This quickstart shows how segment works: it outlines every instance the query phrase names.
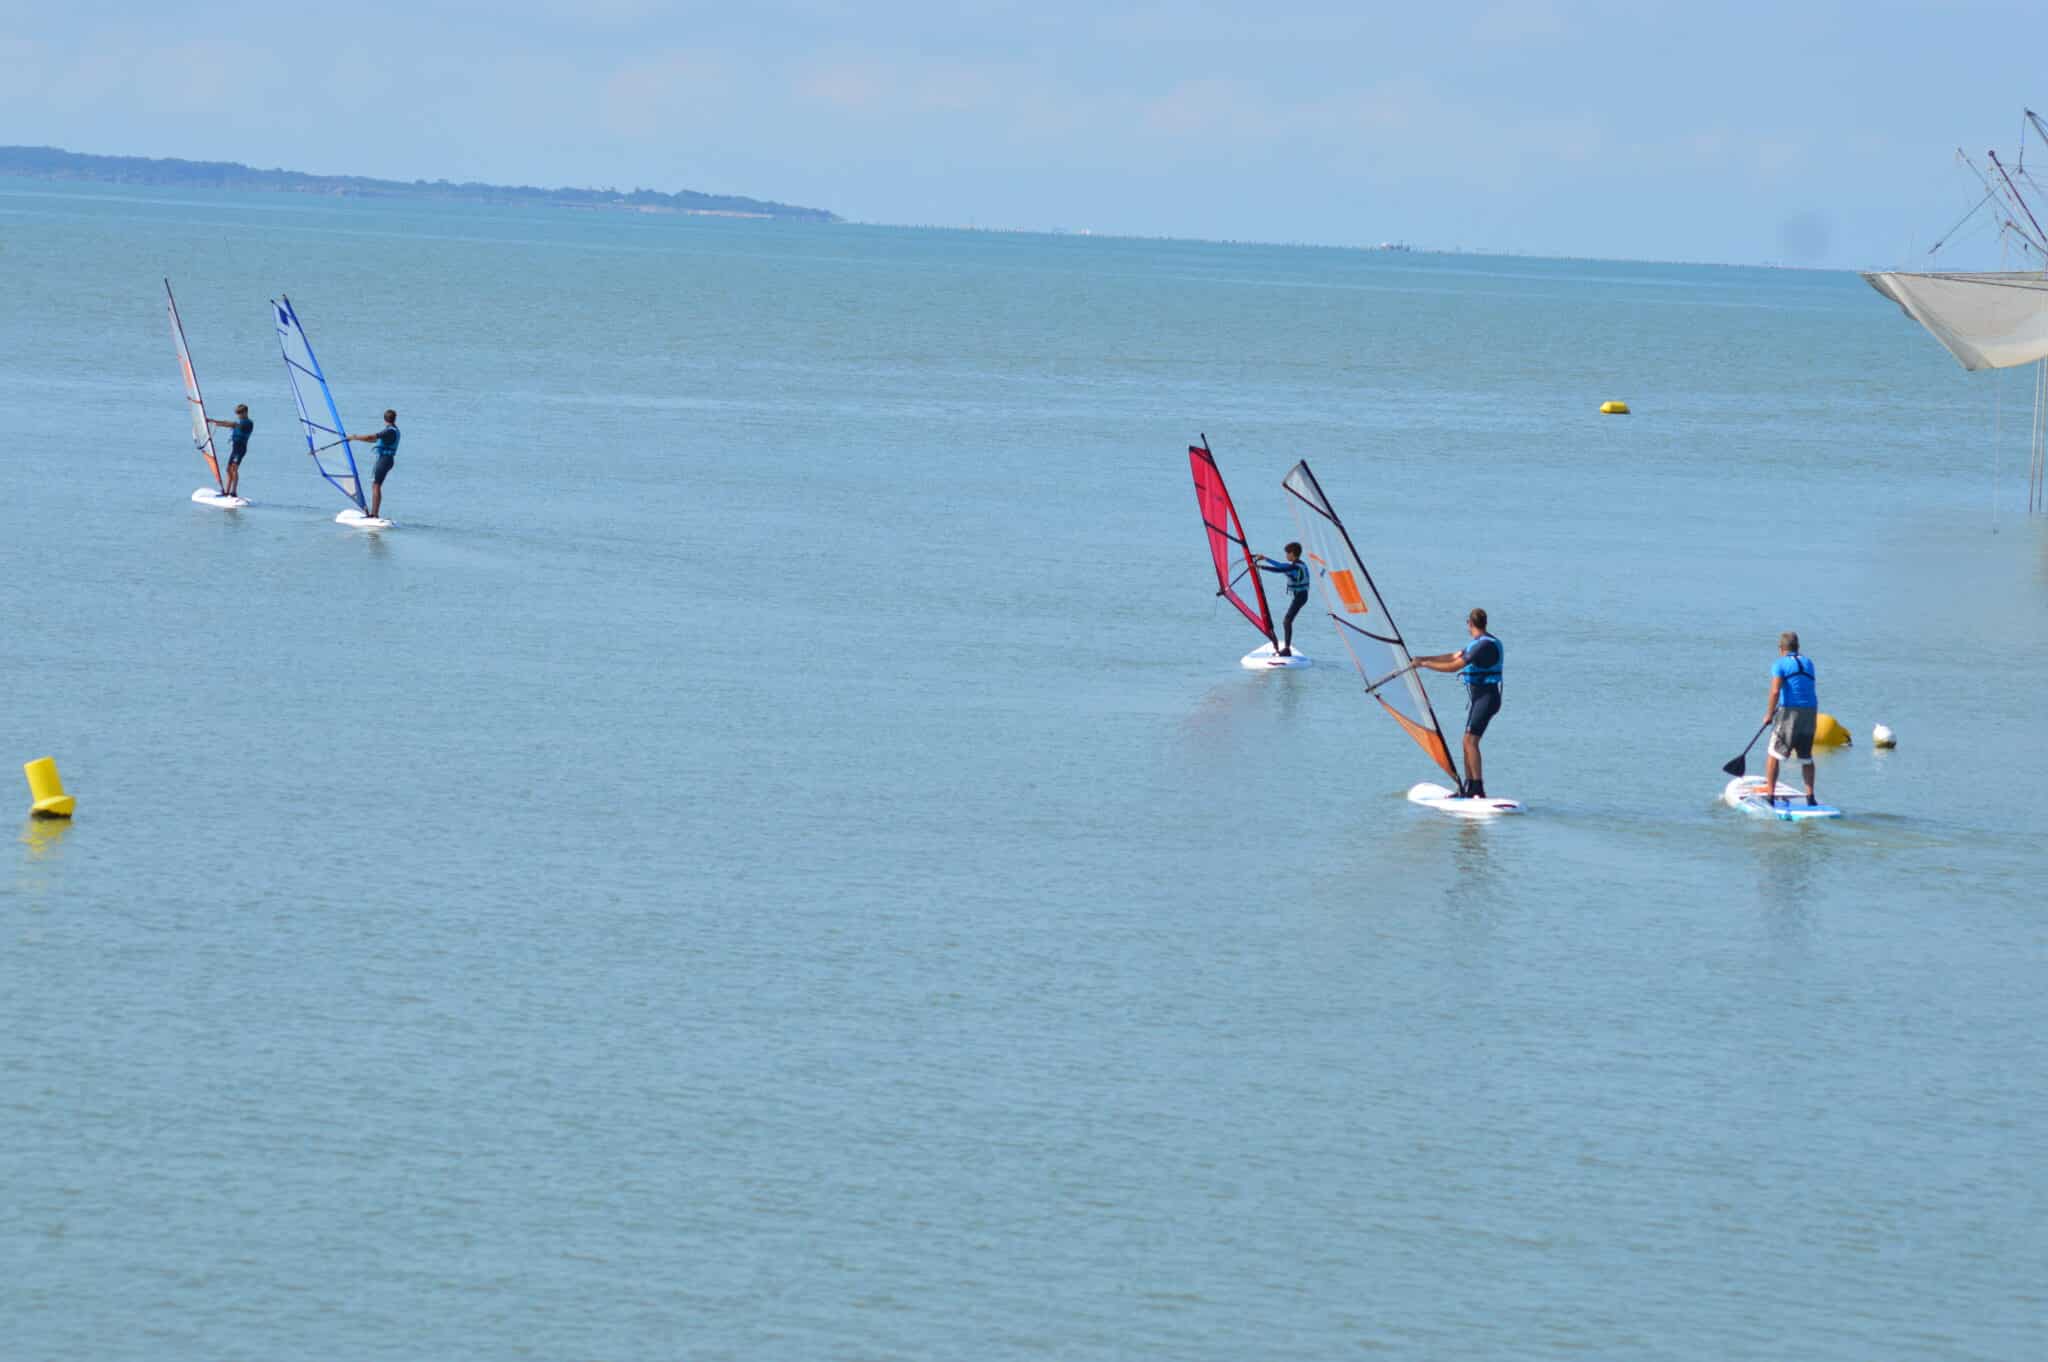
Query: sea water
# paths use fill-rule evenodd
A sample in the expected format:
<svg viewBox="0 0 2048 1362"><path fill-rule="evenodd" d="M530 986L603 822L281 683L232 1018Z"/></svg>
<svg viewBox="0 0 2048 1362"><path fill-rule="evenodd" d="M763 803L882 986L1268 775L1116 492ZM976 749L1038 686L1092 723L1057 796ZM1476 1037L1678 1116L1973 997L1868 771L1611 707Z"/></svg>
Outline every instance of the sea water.
<svg viewBox="0 0 2048 1362"><path fill-rule="evenodd" d="M54 754L80 806L73 825L20 823L0 877L0 1348L15 1358L1301 1358L2015 1359L2048 1353L2048 914L2043 907L2048 550L2024 499L2025 381L1968 375L1854 275L927 231L57 186L0 184L1 765ZM1435 770L1366 697L1317 609L1299 622L1315 669L1254 675L1236 661L1258 638L1215 594L1183 450L1205 433L1261 551L1295 537L1278 479L1309 459L1417 649L1455 649L1477 604L1506 644L1506 706L1485 741L1489 790L1527 801L1526 818L1462 824L1402 799ZM1717 805L1722 767L1761 722L1777 634L1795 628L1855 746L1821 755L1820 791L1851 816L1828 827L1759 823ZM380 536L345 529L299 435L265 300L290 292L354 431L396 407L404 434ZM170 275L214 412L247 401L256 424L238 515L204 508L161 299ZM1456 741L1457 683L1429 680Z"/></svg>

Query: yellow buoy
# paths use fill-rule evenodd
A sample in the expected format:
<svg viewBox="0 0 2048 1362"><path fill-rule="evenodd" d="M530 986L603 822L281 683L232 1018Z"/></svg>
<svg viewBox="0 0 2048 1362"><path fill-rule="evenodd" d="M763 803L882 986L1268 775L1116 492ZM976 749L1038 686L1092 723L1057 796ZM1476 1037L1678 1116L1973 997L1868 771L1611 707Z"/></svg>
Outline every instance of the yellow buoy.
<svg viewBox="0 0 2048 1362"><path fill-rule="evenodd" d="M32 816L46 818L69 818L75 809L75 798L65 792L54 759L49 756L25 763L24 771L28 781L33 802L31 810Z"/></svg>
<svg viewBox="0 0 2048 1362"><path fill-rule="evenodd" d="M1821 713L1817 716L1813 742L1815 747L1851 746L1852 738L1849 730L1829 714Z"/></svg>
<svg viewBox="0 0 2048 1362"><path fill-rule="evenodd" d="M1618 415L1630 414L1630 409L1626 401L1610 400L1602 403L1599 409L1601 414Z"/></svg>

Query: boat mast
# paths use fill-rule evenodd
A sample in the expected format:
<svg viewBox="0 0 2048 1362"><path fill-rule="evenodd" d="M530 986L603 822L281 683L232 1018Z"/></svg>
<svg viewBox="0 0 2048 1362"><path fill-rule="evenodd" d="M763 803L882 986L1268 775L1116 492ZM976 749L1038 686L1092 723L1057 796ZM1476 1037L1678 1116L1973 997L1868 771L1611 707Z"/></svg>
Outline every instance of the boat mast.
<svg viewBox="0 0 2048 1362"><path fill-rule="evenodd" d="M2043 244L2048 233L2044 233L2037 219L1994 150L1988 150L1986 154L1992 166L1996 169L2010 200L2027 219L2033 230L2031 237L2019 229L2018 224L2008 219L2008 224L2039 254L2048 257L2048 245Z"/></svg>

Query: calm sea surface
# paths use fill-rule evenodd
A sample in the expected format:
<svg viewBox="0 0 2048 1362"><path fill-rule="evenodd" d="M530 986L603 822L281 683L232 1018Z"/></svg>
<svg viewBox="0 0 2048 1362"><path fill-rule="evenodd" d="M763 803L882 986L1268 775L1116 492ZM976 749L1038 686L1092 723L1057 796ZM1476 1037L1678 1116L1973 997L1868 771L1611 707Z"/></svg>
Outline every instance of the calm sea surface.
<svg viewBox="0 0 2048 1362"><path fill-rule="evenodd" d="M2023 518L2025 380L1969 376L1854 275L951 233L137 192L0 182L0 696L0 798L27 809L17 763L52 753L81 803L75 825L17 827L0 869L0 1353L11 1359L1522 1359L2026 1359L2048 1355L2047 525ZM1528 802L1526 819L1460 825L1401 798L1432 770L1338 666L1255 676L1236 664L1257 638L1213 593L1183 448L1207 432L1259 548L1294 536L1277 480L1308 457L1418 648L1451 649L1476 603L1508 645L1506 708L1487 739L1488 787ZM1721 767L1761 720L1776 633L1796 627L1856 745L1820 762L1839 825L1765 826L1716 806ZM381 538L342 529L299 439L265 300L287 290L356 430L393 405L405 432ZM159 276L172 277L210 402L256 420L240 515L200 508Z"/></svg>

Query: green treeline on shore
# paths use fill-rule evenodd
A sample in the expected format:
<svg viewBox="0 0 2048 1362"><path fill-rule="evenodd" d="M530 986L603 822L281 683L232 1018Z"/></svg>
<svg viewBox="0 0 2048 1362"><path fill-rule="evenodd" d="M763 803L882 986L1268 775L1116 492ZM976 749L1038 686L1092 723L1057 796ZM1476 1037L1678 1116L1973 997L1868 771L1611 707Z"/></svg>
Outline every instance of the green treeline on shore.
<svg viewBox="0 0 2048 1362"><path fill-rule="evenodd" d="M0 176L112 183L310 194L341 197L459 200L499 204L543 204L563 207L744 217L830 223L840 219L829 211L740 196L706 194L688 189L670 193L638 188L628 192L611 189L547 188L419 180L408 182L357 176L321 175L277 169L257 169L240 163L82 154L49 147L0 146Z"/></svg>

